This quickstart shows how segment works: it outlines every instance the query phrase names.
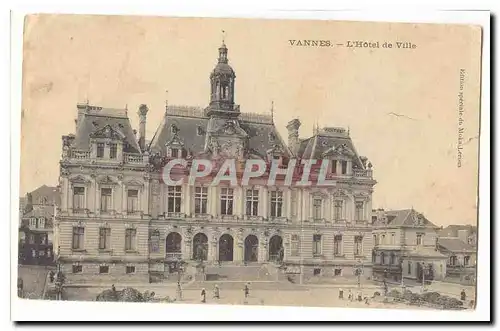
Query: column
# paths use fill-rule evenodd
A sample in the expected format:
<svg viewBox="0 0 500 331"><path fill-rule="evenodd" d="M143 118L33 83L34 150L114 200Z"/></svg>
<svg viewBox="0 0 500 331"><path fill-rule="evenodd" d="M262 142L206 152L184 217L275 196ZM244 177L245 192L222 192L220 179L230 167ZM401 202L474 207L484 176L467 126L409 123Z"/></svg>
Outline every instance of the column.
<svg viewBox="0 0 500 331"><path fill-rule="evenodd" d="M192 195L191 191L192 191L191 187L189 184L185 184L183 189L184 193L184 203L182 204L183 210L184 213L189 217L191 214L191 205Z"/></svg>
<svg viewBox="0 0 500 331"><path fill-rule="evenodd" d="M352 175L353 174L352 169L352 162L353 161L349 160L347 162L347 173L348 175Z"/></svg>
<svg viewBox="0 0 500 331"><path fill-rule="evenodd" d="M97 214L101 214L99 213L101 212L97 213L97 209L100 209L100 207L98 204L99 190L99 188L96 180L95 177L93 181L94 191L94 196L92 200L93 200L93 205L91 211L95 212ZM90 209L89 207L86 208Z"/></svg>
<svg viewBox="0 0 500 331"><path fill-rule="evenodd" d="M144 190L142 194L143 196L143 203L140 207L144 214L151 215L149 199L150 193L150 185L149 180L146 180L145 184L144 185Z"/></svg>
<svg viewBox="0 0 500 331"><path fill-rule="evenodd" d="M288 220L291 220L292 218L292 193L291 188L287 188L286 191L286 216Z"/></svg>
<svg viewBox="0 0 500 331"><path fill-rule="evenodd" d="M118 213L121 213L126 214L127 208L127 192L126 187L123 182L124 181L120 181L120 188L122 188L118 191L120 191L121 199L121 210L117 210ZM140 197L142 198L142 190L138 190L141 195Z"/></svg>
<svg viewBox="0 0 500 331"><path fill-rule="evenodd" d="M184 241L185 245L184 246L183 259L186 260L190 260L192 257L192 238L186 238Z"/></svg>
<svg viewBox="0 0 500 331"><path fill-rule="evenodd" d="M269 199L268 190L267 186L263 186L261 192L260 205L261 203L262 208L262 212L261 216L263 216L266 220L268 217L268 207Z"/></svg>
<svg viewBox="0 0 500 331"><path fill-rule="evenodd" d="M303 197L302 199L303 193L301 188L297 188L297 220L300 224L301 223L303 219L302 215L303 205Z"/></svg>
<svg viewBox="0 0 500 331"><path fill-rule="evenodd" d="M209 189L209 197L210 201L209 202L210 208L209 213L213 216L218 216L219 213L217 208L219 199L217 192L217 187L215 186L210 186Z"/></svg>

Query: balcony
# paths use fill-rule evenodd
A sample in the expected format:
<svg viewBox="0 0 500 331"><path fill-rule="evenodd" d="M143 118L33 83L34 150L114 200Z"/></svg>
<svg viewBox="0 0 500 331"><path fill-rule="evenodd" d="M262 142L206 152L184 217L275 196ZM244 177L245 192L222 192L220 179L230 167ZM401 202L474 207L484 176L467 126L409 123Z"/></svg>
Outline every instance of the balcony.
<svg viewBox="0 0 500 331"><path fill-rule="evenodd" d="M268 222L271 223L286 224L288 221L289 220L285 217L272 217L272 216L268 218Z"/></svg>
<svg viewBox="0 0 500 331"><path fill-rule="evenodd" d="M140 154L125 153L123 154L124 158L124 163L131 163L142 164L143 162L143 156Z"/></svg>
<svg viewBox="0 0 500 331"><path fill-rule="evenodd" d="M374 172L370 169L363 170L359 169L353 169L353 171L352 176L356 178L370 178L371 180L373 173Z"/></svg>
<svg viewBox="0 0 500 331"><path fill-rule="evenodd" d="M78 150L72 150L69 157L77 160L89 160L90 158L90 151Z"/></svg>
<svg viewBox="0 0 500 331"><path fill-rule="evenodd" d="M92 161L93 162L97 161L104 162L119 163L121 160L117 158L100 158L92 157L90 150L78 150L74 149L69 151L67 158L68 158L70 162L83 163ZM144 155L132 153L123 153L123 162L127 164L142 164L147 162L145 160L143 156Z"/></svg>
<svg viewBox="0 0 500 331"><path fill-rule="evenodd" d="M170 261L176 261L182 259L182 252L167 252L165 258L165 260Z"/></svg>

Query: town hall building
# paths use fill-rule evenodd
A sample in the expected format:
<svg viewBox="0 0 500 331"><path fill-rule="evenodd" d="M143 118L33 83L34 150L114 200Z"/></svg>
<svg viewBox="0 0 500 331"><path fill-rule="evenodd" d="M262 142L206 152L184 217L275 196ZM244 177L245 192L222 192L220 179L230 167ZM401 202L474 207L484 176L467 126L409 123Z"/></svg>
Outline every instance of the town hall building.
<svg viewBox="0 0 500 331"><path fill-rule="evenodd" d="M315 277L353 277L361 265L364 277L371 277L373 241L371 221L373 185L372 166L366 158L358 154L346 129L337 127L316 128L311 138L299 139L300 120L294 118L287 124L288 140L282 140L271 115L250 113L235 103L235 72L229 64L227 47L224 43L220 46L217 63L210 75L210 102L206 108L166 105L162 120L150 142L146 136L147 115L150 110L145 104L138 107L139 125L138 133L131 127L127 109L112 109L78 103L75 133L62 137L62 158L60 162L61 203L54 221L54 248L58 263L70 282L101 281L124 282L168 279L169 274L176 271L176 261L184 263L186 273L194 264L242 266L259 265L282 266L291 273L301 273L305 282ZM263 160L267 166L262 176L244 185L231 185L223 181L211 186L215 171L193 183L186 180L179 185L169 185L163 180L165 168L169 161L180 158L186 160L186 168L176 167L171 171L181 177L188 174L195 159L209 160L216 170L225 159L236 159L236 169L240 178L246 160ZM276 175L276 182L269 186L265 180L271 174L271 162L278 162L280 170L286 169L292 159L297 161L293 171L294 180L288 185L282 172ZM317 185L322 160L329 160L326 172L329 185ZM311 185L303 186L296 185L296 179L310 170ZM307 167L305 160L318 160L317 164Z"/></svg>

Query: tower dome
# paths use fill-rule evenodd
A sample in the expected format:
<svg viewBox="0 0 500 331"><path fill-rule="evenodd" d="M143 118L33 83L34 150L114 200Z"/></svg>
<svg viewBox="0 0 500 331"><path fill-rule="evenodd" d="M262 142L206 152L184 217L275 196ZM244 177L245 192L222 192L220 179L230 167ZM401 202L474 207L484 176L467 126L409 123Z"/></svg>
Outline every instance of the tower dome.
<svg viewBox="0 0 500 331"><path fill-rule="evenodd" d="M211 91L210 104L210 109L217 111L234 111L234 93L235 73L231 66L228 63L228 57L227 59L228 49L223 41L218 50L219 52L218 62L210 76Z"/></svg>

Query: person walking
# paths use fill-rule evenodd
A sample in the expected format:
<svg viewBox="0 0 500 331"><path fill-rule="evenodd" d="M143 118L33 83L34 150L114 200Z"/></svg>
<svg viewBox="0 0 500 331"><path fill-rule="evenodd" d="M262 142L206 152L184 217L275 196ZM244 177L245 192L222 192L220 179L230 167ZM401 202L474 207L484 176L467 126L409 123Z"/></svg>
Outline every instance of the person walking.
<svg viewBox="0 0 500 331"><path fill-rule="evenodd" d="M341 287L339 290L339 299L343 300L343 291Z"/></svg>
<svg viewBox="0 0 500 331"><path fill-rule="evenodd" d="M246 285L245 283L244 292L245 299L248 298L249 294L249 283L247 283Z"/></svg>
<svg viewBox="0 0 500 331"><path fill-rule="evenodd" d="M177 284L177 298L180 302L182 299L182 289L180 281L178 281Z"/></svg>
<svg viewBox="0 0 500 331"><path fill-rule="evenodd" d="M204 287L201 292L201 302L204 303L206 302L206 292Z"/></svg>
<svg viewBox="0 0 500 331"><path fill-rule="evenodd" d="M359 291L358 290L357 297L357 301L360 301L361 303L362 299L362 293Z"/></svg>
<svg viewBox="0 0 500 331"><path fill-rule="evenodd" d="M464 289L462 289L461 294L461 301L464 301L465 303L466 299L466 294Z"/></svg>
<svg viewBox="0 0 500 331"><path fill-rule="evenodd" d="M348 294L348 300L352 302L353 300L353 295L351 289L349 289Z"/></svg>
<svg viewBox="0 0 500 331"><path fill-rule="evenodd" d="M214 298L216 299L220 299L220 291L218 285L216 284L214 288Z"/></svg>

